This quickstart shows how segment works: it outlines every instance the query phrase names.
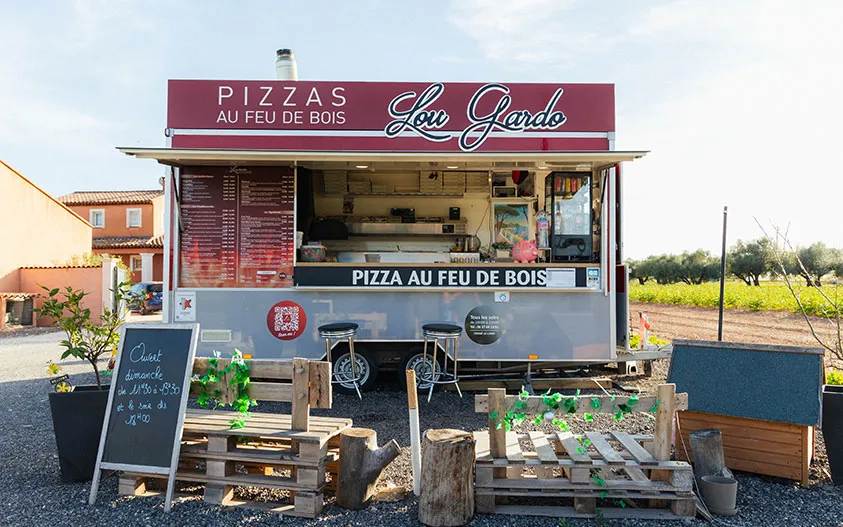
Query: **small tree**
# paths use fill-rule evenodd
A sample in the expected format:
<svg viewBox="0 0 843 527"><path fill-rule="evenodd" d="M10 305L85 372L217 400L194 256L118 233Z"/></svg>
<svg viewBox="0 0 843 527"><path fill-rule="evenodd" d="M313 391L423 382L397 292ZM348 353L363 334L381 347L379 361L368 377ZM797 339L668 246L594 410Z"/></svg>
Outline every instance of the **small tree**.
<svg viewBox="0 0 843 527"><path fill-rule="evenodd" d="M820 334L815 326L815 322L810 318L802 301L800 287L794 284L790 277L796 275L808 277L808 286L811 287L810 277L817 276L809 271L802 260L800 252L791 245L786 232L774 226L774 237L770 235L756 219L760 228L771 245L774 262L779 269L783 280L788 290L794 299L808 326L815 341L837 360L843 360L843 297L841 297L840 285L836 283L832 292L822 289L816 281L816 288L824 302L824 318L829 325L830 331L826 334ZM798 267L798 272L794 273L787 269L789 265Z"/></svg>
<svg viewBox="0 0 843 527"><path fill-rule="evenodd" d="M658 284L662 285L674 283L681 280L681 264L678 258L674 255L661 255L657 256L652 256L645 260L647 268L652 276Z"/></svg>
<svg viewBox="0 0 843 527"><path fill-rule="evenodd" d="M821 279L826 275L834 271L840 259L839 251L828 247L823 242L817 242L807 247L800 248L794 252L798 261L796 266L790 269L796 273L806 279L806 286L812 286L821 287Z"/></svg>
<svg viewBox="0 0 843 527"><path fill-rule="evenodd" d="M707 251L702 250L698 250L691 253L686 252L678 257L679 267L678 272L680 281L690 285L698 285L706 281L710 281L716 279L719 275L720 264L718 259L714 257Z"/></svg>
<svg viewBox="0 0 843 527"><path fill-rule="evenodd" d="M760 286L759 281L761 276L768 273L772 264L772 252L769 241L765 238L760 238L757 240L744 243L742 240L738 240L734 247L729 251L727 260L729 272L743 281L748 285Z"/></svg>
<svg viewBox="0 0 843 527"><path fill-rule="evenodd" d="M50 317L53 326L61 328L67 337L59 343L65 348L61 356L62 360L70 356L89 362L94 371L98 388L102 386L98 362L101 356L117 348L119 337L119 328L125 321L124 301L130 297L129 288L131 284L125 281L113 290L117 300L118 310L112 310L104 306L99 325L92 319L90 309L81 306L82 300L89 294L81 290L75 290L69 286L63 291L58 288L51 289L41 286L47 292L47 296L40 308L32 310L43 316Z"/></svg>
<svg viewBox="0 0 843 527"><path fill-rule="evenodd" d="M636 260L628 260L626 263L628 267L630 279L638 280L639 284L643 285L651 278L650 267L648 264L647 260L640 261Z"/></svg>

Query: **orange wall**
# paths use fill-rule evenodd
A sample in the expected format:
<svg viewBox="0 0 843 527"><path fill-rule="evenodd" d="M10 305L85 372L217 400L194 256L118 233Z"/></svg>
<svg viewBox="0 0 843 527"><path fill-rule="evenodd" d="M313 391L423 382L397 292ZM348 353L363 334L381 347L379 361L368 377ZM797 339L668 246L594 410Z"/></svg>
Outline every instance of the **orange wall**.
<svg viewBox="0 0 843 527"><path fill-rule="evenodd" d="M154 229L153 236L159 236L164 234L164 197L163 194L153 200L153 215Z"/></svg>
<svg viewBox="0 0 843 527"><path fill-rule="evenodd" d="M0 160L0 207L5 221L0 231L0 292L20 292L22 277L17 269L26 266L45 266L63 262L74 255L91 251L91 227Z"/></svg>
<svg viewBox="0 0 843 527"><path fill-rule="evenodd" d="M157 223L159 227L162 220L155 217L154 204L145 204L117 205L98 205L84 206L74 205L69 207L75 212L86 220L90 220L90 209L103 209L105 213L104 228L93 228L93 237L140 236L155 236ZM142 210L141 227L127 227L127 215L126 210L130 208L138 208Z"/></svg>
<svg viewBox="0 0 843 527"><path fill-rule="evenodd" d="M91 320L99 320L102 314L102 282L103 272L101 267L75 267L71 268L20 269L20 292L47 294L40 286L64 289L68 286L85 291L88 295L82 300L82 306L91 309ZM37 321L37 326L47 326L51 325L50 319L41 316ZM40 307L43 302L43 298L35 298L34 307Z"/></svg>

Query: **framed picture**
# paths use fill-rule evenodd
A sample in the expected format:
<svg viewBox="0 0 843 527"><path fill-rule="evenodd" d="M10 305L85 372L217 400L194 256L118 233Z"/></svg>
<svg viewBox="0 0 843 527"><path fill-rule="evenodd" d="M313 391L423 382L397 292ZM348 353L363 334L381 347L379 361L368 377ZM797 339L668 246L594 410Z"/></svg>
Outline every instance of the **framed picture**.
<svg viewBox="0 0 843 527"><path fill-rule="evenodd" d="M493 242L505 242L513 246L521 241L534 239L534 224L532 202L525 202L521 200L495 200L493 204L492 225Z"/></svg>

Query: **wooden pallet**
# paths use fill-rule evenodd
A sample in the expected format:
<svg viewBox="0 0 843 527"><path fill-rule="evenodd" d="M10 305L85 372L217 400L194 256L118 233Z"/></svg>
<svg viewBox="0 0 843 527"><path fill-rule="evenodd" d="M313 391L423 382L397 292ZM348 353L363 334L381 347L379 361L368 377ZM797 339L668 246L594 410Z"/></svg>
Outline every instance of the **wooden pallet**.
<svg viewBox="0 0 843 527"><path fill-rule="evenodd" d="M497 460L491 455L488 430L474 433L476 443L476 479L475 488L478 513L531 514L582 517L594 516L599 503L604 516L607 509L615 509L618 517L636 516L639 511L646 510L643 516L649 518L660 517L693 516L695 512L692 469L686 462L657 461L643 445L652 442L652 436L634 436L621 432L602 434L590 432L578 437L568 432L518 434L511 432L506 433L506 458ZM649 500L669 501L670 509L645 509ZM664 471L670 475L663 481L650 479L654 471ZM583 447L583 439L591 441L588 447ZM565 506L563 498L567 498L571 506ZM544 505L542 501L552 501L554 505Z"/></svg>
<svg viewBox="0 0 843 527"><path fill-rule="evenodd" d="M207 502L219 505L252 507L293 516L313 518L323 509L325 491L336 491L339 453L339 433L352 426L352 419L309 416L310 407L331 408L330 364L294 358L290 361L247 361L254 376L260 380L250 384L250 396L264 400L292 401L292 414L251 413L244 428L230 429L230 422L239 414L232 412L190 409L185 415L178 469L175 477L176 481L201 483L205 485L204 497ZM290 498L268 503L234 499L236 487L252 487L284 491ZM146 495L148 479L157 477L149 474L123 473L119 483L119 493L125 495ZM207 359L196 359L194 373L207 367Z"/></svg>
<svg viewBox="0 0 843 527"><path fill-rule="evenodd" d="M248 419L246 429L230 430L227 423L235 413L226 412L190 410L186 416L176 481L205 483L205 501L219 505L252 507L292 516L313 517L321 511L325 492L336 492L339 452L339 433L352 425L351 419L311 417L311 432L298 432L290 429L289 416L255 413ZM240 486L289 491L289 500L267 503L234 499L235 488ZM120 477L120 494L140 495L146 493L147 485L146 479L157 477L149 474L125 473Z"/></svg>
<svg viewBox="0 0 843 527"><path fill-rule="evenodd" d="M663 401L657 412L656 435L631 435L617 430L606 434L594 432L577 435L568 432L532 432L519 434L498 428L492 415L502 415L521 399L527 413L542 410L544 404L540 397L521 398L505 395L504 390L489 389L489 394L475 397L477 412L491 411L489 431L475 432L476 448L475 501L478 513L485 513L574 517L596 517L598 508L604 517L662 518L693 517L696 513L696 499L693 489L693 471L688 463L669 460L670 437L675 409L687 407L687 396L676 396L672 385L660 389L658 400ZM626 397L606 397L601 403L607 410L613 405L626 403ZM590 397L574 410L577 414L589 410ZM641 398L642 407L648 408L655 402Z"/></svg>

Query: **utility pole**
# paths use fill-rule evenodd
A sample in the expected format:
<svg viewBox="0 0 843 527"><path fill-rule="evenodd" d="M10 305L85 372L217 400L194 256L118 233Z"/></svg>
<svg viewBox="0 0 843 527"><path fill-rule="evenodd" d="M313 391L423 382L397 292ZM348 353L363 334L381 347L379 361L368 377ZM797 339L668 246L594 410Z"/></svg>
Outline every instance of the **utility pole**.
<svg viewBox="0 0 843 527"><path fill-rule="evenodd" d="M727 206L724 206L723 217L722 249L721 256L720 290L719 309L718 332L718 341L722 341L723 329L724 294L725 290L726 258L726 246L727 224Z"/></svg>

